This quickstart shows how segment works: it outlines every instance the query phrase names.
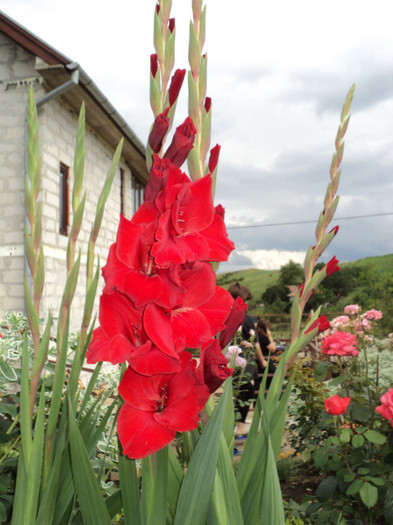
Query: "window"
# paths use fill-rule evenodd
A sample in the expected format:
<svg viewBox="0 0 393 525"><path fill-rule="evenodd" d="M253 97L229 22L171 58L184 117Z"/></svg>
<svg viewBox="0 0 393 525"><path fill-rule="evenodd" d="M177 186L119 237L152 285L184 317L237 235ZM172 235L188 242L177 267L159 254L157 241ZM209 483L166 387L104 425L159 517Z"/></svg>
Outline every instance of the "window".
<svg viewBox="0 0 393 525"><path fill-rule="evenodd" d="M143 201L143 196L144 188L143 184L139 182L136 178L137 177L132 176L132 195L133 213L135 213L138 208L139 208Z"/></svg>
<svg viewBox="0 0 393 525"><path fill-rule="evenodd" d="M69 172L69 168L64 164L60 162L59 179L59 233L66 236L68 235L69 206L68 177Z"/></svg>

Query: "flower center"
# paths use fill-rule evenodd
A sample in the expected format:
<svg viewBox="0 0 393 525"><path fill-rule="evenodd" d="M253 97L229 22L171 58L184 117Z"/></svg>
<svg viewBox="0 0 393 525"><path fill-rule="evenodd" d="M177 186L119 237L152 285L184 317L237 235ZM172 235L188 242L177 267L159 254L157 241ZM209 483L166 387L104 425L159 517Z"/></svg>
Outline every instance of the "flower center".
<svg viewBox="0 0 393 525"><path fill-rule="evenodd" d="M157 402L157 412L162 412L165 408L167 402L168 396L168 385L166 384L161 387L160 394L161 400Z"/></svg>

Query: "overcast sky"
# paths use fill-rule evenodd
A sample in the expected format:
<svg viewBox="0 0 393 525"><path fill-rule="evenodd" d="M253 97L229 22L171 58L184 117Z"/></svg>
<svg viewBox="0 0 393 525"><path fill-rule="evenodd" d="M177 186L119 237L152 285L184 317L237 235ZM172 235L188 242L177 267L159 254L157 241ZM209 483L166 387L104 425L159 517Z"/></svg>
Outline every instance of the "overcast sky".
<svg viewBox="0 0 393 525"><path fill-rule="evenodd" d="M322 258L325 262L334 255L342 261L393 253L393 32L391 26L391 0L333 0L319 3L314 0L245 0L207 0L208 95L213 99L212 145L218 142L222 146L215 203L224 204L229 234L237 246L229 262L221 265L221 272L254 267L269 269L278 268L290 259L302 262L307 248L314 243L314 223L274 226L270 224L316 220L322 207L342 104L351 85L356 84L351 121L347 135L339 194L340 201L333 225L339 224L340 231ZM2 0L0 9L66 56L79 63L127 121L142 141L146 141L152 118L149 102L149 55L155 51L151 40L155 0L66 0ZM191 14L191 0L173 0L172 11L177 27L176 68L187 68L188 25ZM187 92L183 90L183 103L178 106L176 125L185 119ZM338 219L386 213L372 218ZM239 228L260 223L263 227Z"/></svg>

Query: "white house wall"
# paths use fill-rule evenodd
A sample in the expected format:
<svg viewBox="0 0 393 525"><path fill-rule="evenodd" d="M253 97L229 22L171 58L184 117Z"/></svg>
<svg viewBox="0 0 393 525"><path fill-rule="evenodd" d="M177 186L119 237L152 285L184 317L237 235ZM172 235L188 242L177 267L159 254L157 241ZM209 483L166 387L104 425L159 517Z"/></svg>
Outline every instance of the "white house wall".
<svg viewBox="0 0 393 525"><path fill-rule="evenodd" d="M24 311L23 285L24 267L23 235L24 229L25 113L29 85L17 84L14 88L2 89L7 82L38 77L34 67L34 58L0 33L0 83L0 141L0 317L8 310ZM42 160L41 174L42 180L42 239L44 251L46 276L44 292L41 304L41 316L46 317L49 310L57 318L66 276L66 247L69 238L59 233L59 174L60 162L69 166L69 203L71 209L74 154L77 125L77 116L63 105L59 99L52 99L38 110L40 147ZM87 194L84 219L76 250L81 249L82 259L80 277L75 295L71 323L72 330L78 330L82 318L85 286L85 266L88 241L98 199L112 160L113 151L91 132L87 124L85 140L85 187ZM109 247L115 240L120 212L120 169L118 168L105 211L100 234L97 241L96 254L100 256L101 267L104 263ZM120 167L125 171L124 203L126 216L131 217L131 171L122 161ZM40 80L32 81L38 99L44 92ZM101 279L97 296L103 284ZM70 209L70 225L72 220Z"/></svg>

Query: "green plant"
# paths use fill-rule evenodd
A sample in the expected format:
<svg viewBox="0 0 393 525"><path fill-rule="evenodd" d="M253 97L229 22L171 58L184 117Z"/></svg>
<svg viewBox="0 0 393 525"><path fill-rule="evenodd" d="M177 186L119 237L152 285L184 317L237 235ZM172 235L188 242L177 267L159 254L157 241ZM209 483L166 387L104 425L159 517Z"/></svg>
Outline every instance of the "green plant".
<svg viewBox="0 0 393 525"><path fill-rule="evenodd" d="M393 523L392 501L393 495L393 427L376 410L382 394L387 390L386 382L382 387L379 381L379 368L370 366L370 354L378 356L378 351L372 336L372 327L367 320L367 316L358 312L336 318L332 324L337 328L357 333L358 355L348 356L333 355L327 356L322 355L315 365L314 378L308 377L303 386L297 382L301 397L307 404L294 413L295 425L291 428L297 432L295 443L303 452L303 460L312 462L315 469L326 476L315 491L314 500L307 508L307 515L313 518L313 523L348 523L375 524L382 520L387 523ZM326 400L334 394L351 401L348 408L331 412ZM351 305L348 312L359 309L358 305ZM325 398L325 409L320 403ZM378 311L370 315L379 316Z"/></svg>

